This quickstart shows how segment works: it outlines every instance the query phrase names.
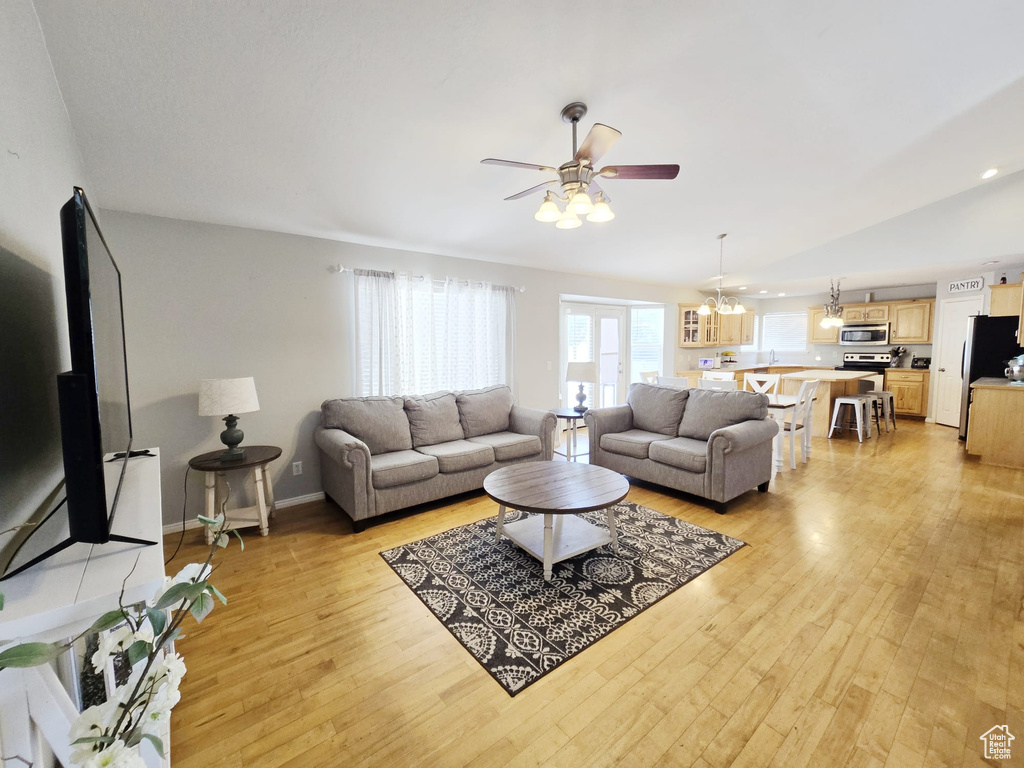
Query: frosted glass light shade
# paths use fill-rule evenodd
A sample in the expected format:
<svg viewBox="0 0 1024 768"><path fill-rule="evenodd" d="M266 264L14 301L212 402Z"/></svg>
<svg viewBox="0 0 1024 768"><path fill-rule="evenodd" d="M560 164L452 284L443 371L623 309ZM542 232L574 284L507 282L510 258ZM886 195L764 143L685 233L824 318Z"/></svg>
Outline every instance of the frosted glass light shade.
<svg viewBox="0 0 1024 768"><path fill-rule="evenodd" d="M737 302L732 309L733 314L744 314L746 311L745 307L741 303Z"/></svg>
<svg viewBox="0 0 1024 768"><path fill-rule="evenodd" d="M603 194L599 194L593 206L593 212L586 216L588 222L601 223L612 220L615 216Z"/></svg>
<svg viewBox="0 0 1024 768"><path fill-rule="evenodd" d="M572 211L571 206L567 206L566 210L561 215L556 223L556 227L560 229L573 229L582 225L582 220L579 219L575 212Z"/></svg>
<svg viewBox="0 0 1024 768"><path fill-rule="evenodd" d="M259 406L253 377L227 379L203 379L200 383L198 414L202 416L224 416L259 411Z"/></svg>
<svg viewBox="0 0 1024 768"><path fill-rule="evenodd" d="M711 308L705 303L700 306L697 311L697 315L707 316L711 315Z"/></svg>
<svg viewBox="0 0 1024 768"><path fill-rule="evenodd" d="M594 209L594 205L589 196L581 190L576 192L570 200L567 208L571 210L578 215L587 215L593 213Z"/></svg>
<svg viewBox="0 0 1024 768"><path fill-rule="evenodd" d="M542 222L549 223L558 221L562 214L552 194L548 192L545 197L544 200L535 215L535 219Z"/></svg>

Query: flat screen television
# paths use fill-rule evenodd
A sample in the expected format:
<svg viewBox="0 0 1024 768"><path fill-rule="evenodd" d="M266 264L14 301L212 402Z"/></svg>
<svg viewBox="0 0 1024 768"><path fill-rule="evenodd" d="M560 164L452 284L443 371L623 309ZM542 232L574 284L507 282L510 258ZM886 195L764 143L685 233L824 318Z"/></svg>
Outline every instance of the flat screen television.
<svg viewBox="0 0 1024 768"><path fill-rule="evenodd" d="M68 537L2 578L8 578L76 543L101 544L114 541L148 544L154 543L110 533L132 445L132 426L129 396L121 285L121 275L83 190L78 188L60 211L71 364L71 370L57 375L57 385L66 494L65 503L68 519ZM106 463L115 468L116 484L108 488Z"/></svg>

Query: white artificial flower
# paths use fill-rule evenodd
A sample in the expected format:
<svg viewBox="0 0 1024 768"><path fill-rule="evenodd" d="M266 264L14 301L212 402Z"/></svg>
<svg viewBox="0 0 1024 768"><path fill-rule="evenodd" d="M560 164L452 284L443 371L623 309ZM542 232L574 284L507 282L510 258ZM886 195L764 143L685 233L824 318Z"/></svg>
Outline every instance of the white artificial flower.
<svg viewBox="0 0 1024 768"><path fill-rule="evenodd" d="M95 738L103 735L116 724L117 700L112 698L102 704L90 707L81 713L72 724L69 733L69 740L72 744L71 762L80 765L87 761L99 751L99 744L92 742L73 744L77 740L83 738Z"/></svg>
<svg viewBox="0 0 1024 768"><path fill-rule="evenodd" d="M92 656L92 664L97 673L102 673L107 659L112 655L126 650L134 640L134 633L126 623L105 633L100 633L98 650Z"/></svg>
<svg viewBox="0 0 1024 768"><path fill-rule="evenodd" d="M117 740L83 764L83 768L146 768L145 764L136 748L128 748L122 741Z"/></svg>
<svg viewBox="0 0 1024 768"><path fill-rule="evenodd" d="M213 569L209 564L204 565L196 563L190 563L180 570L173 579L174 583L196 582L201 581L208 577Z"/></svg>
<svg viewBox="0 0 1024 768"><path fill-rule="evenodd" d="M147 617L142 623L137 631L133 634L133 642L140 640L151 644L154 642L155 636L153 628Z"/></svg>
<svg viewBox="0 0 1024 768"><path fill-rule="evenodd" d="M168 680L172 682L176 688L186 672L186 667L183 658L177 653L169 654L165 654L160 664L160 670L167 675Z"/></svg>

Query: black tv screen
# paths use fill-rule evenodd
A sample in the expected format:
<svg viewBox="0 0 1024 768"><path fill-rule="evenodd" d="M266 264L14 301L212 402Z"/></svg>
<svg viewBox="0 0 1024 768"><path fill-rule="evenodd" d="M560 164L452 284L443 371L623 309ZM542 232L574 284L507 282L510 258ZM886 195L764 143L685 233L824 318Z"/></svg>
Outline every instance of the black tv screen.
<svg viewBox="0 0 1024 768"><path fill-rule="evenodd" d="M107 543L132 439L120 273L82 188L75 188L74 195L60 210L72 370L57 376L70 534L72 540L91 543ZM116 488L108 488L104 478L104 463L120 463Z"/></svg>

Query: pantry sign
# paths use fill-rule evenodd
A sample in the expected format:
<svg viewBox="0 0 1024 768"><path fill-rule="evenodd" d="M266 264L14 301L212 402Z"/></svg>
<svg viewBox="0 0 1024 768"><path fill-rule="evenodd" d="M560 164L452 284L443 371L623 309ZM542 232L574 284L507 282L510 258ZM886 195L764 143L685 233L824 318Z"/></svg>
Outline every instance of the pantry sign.
<svg viewBox="0 0 1024 768"><path fill-rule="evenodd" d="M984 286L984 277L971 278L949 282L948 293L952 294L957 293L980 291Z"/></svg>

